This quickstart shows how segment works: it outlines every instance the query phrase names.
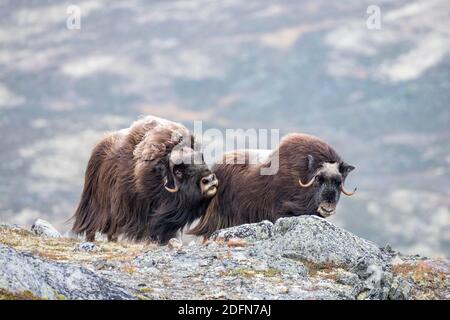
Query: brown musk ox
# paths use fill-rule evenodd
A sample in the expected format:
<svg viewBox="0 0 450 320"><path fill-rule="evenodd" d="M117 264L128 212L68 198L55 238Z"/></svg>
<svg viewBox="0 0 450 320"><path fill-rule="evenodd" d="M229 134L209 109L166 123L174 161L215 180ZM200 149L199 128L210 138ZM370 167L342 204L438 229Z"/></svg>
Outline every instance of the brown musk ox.
<svg viewBox="0 0 450 320"><path fill-rule="evenodd" d="M105 233L110 241L115 241L121 235L133 241L148 240L164 243L176 235L178 230L191 223L203 213L217 190L218 181L204 162L202 153L198 151L194 137L187 128L180 124L152 116L148 116L136 122L129 128L108 134L97 144L92 152L86 171L84 187L79 205L74 215L73 233L85 234L88 241L94 241L96 232Z"/></svg>
<svg viewBox="0 0 450 320"><path fill-rule="evenodd" d="M216 230L247 223L253 223L265 220L274 221L281 217L304 215L317 215L325 218L335 213L336 208L341 192L349 196L357 190L349 192L344 189L344 183L348 173L355 168L344 162L335 150L325 142L318 138L310 135L294 133L286 136L281 140L279 147L271 152L266 160L259 163L251 162L252 150L230 152L224 155L221 162L214 165L212 169L220 181L220 185L206 212L195 227L188 232L194 235L207 237ZM274 175L261 174L262 170L272 166L272 162L278 160L278 171Z"/></svg>

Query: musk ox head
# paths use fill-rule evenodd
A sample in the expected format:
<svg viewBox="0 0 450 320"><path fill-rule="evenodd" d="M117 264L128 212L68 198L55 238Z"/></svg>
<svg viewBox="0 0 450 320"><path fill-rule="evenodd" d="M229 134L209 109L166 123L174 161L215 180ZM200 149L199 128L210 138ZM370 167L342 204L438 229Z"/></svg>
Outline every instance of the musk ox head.
<svg viewBox="0 0 450 320"><path fill-rule="evenodd" d="M309 176L312 176L308 182L303 183L300 178L299 183L302 188L312 188L313 194L313 205L317 214L325 218L335 214L338 201L339 201L341 192L348 196L352 196L356 192L356 188L351 192L346 191L344 187L344 183L347 176L355 167L344 162L324 162L315 166L313 156L309 155L307 156ZM314 167L318 167L314 171Z"/></svg>
<svg viewBox="0 0 450 320"><path fill-rule="evenodd" d="M168 157L168 166L166 169L166 173L164 176L164 186L167 191L171 193L181 193L185 195L189 195L189 199L193 200L195 199L199 200L212 198L216 194L218 186L218 180L205 163L203 158L203 154L188 147L184 147L179 149L172 151Z"/></svg>

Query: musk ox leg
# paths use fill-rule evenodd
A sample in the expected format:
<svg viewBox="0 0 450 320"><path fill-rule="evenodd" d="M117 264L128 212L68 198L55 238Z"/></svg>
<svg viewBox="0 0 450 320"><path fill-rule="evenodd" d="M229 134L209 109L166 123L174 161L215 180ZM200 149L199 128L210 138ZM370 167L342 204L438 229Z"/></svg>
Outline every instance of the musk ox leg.
<svg viewBox="0 0 450 320"><path fill-rule="evenodd" d="M95 232L100 232L105 228L108 217L109 209L109 189L105 187L112 183L114 175L114 164L108 160L116 138L112 135L104 138L93 150L86 169L84 186L79 205L74 215L74 223L72 229L73 233L80 234L85 233L88 241L94 241L95 237Z"/></svg>
<svg viewBox="0 0 450 320"><path fill-rule="evenodd" d="M151 238L158 241L161 245L166 245L171 238L175 238L179 229L184 225L176 222L168 221L162 217L158 217L160 218L153 220L150 229Z"/></svg>
<svg viewBox="0 0 450 320"><path fill-rule="evenodd" d="M107 237L108 241L111 242L117 242L118 240L118 236L115 234L108 234Z"/></svg>
<svg viewBox="0 0 450 320"><path fill-rule="evenodd" d="M95 232L89 231L90 232L86 232L86 241L89 242L95 242Z"/></svg>

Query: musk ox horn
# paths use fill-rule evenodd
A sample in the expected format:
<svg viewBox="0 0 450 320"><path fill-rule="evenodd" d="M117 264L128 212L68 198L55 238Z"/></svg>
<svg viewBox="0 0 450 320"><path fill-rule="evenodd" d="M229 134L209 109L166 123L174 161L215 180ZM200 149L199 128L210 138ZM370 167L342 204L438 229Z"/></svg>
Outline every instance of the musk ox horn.
<svg viewBox="0 0 450 320"><path fill-rule="evenodd" d="M302 182L300 178L299 181L300 186L306 188L306 187L310 187L313 183L315 179L315 175L308 183L304 184Z"/></svg>
<svg viewBox="0 0 450 320"><path fill-rule="evenodd" d="M350 196L354 195L357 190L356 186L353 192L349 192L345 190L343 185L341 185L340 189L342 193L348 196Z"/></svg>
<svg viewBox="0 0 450 320"><path fill-rule="evenodd" d="M174 189L168 187L167 185L168 181L166 177L165 179L164 186L167 191L171 193L175 193L179 191L179 189L177 185L176 184L175 182L175 188L172 188Z"/></svg>

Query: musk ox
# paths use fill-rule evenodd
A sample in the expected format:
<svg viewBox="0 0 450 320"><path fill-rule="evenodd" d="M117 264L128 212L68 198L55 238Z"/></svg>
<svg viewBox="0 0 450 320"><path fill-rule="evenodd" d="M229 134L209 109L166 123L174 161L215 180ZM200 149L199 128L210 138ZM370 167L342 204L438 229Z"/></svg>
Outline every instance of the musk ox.
<svg viewBox="0 0 450 320"><path fill-rule="evenodd" d="M92 152L86 171L84 187L79 205L74 215L73 232L79 234L85 233L87 241L94 241L96 232L105 233L110 241L115 241L120 234L131 240L152 240L164 243L175 236L176 232L200 217L217 191L218 182L215 176L203 161L203 155L197 149L193 135L183 125L156 117L149 116L136 122L129 128L108 134L97 144Z"/></svg>
<svg viewBox="0 0 450 320"><path fill-rule="evenodd" d="M349 196L353 194L356 190L352 192L345 191L344 182L348 174L354 167L344 162L335 150L329 145L317 137L304 134L290 134L283 138L278 148L270 153L268 158L260 164L249 162L252 151L236 151L225 154L221 162L212 168L220 182L216 196L212 200L207 210L198 223L189 233L207 237L216 230L246 223L254 223L264 220L275 221L280 217L304 215L315 215L327 217L335 213L336 208L341 192ZM277 156L279 161L278 173L271 175L261 175L261 169L271 167L271 161L275 161Z"/></svg>

